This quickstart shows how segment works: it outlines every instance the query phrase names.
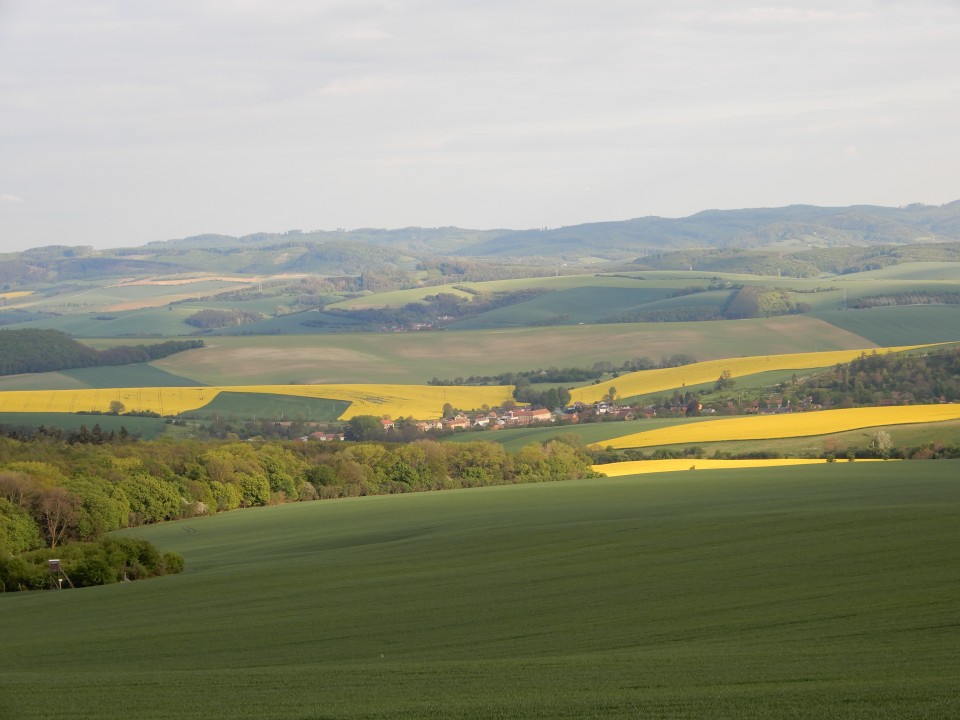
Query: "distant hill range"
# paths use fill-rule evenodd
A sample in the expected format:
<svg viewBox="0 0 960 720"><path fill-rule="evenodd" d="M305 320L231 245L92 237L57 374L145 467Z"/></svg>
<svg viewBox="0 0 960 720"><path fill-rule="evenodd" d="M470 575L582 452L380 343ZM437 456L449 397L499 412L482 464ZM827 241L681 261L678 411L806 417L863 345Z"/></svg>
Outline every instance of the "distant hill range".
<svg viewBox="0 0 960 720"><path fill-rule="evenodd" d="M914 259L957 259L960 236L960 200L941 206L916 204L895 208L875 206L825 207L802 205L765 209L707 210L685 218L648 217L537 230L471 230L452 227L438 228L369 229L251 234L246 236L204 235L152 243L139 247L105 250L57 245L0 255L0 283L58 282L120 276L193 272L358 274L373 267L409 270L447 258L462 258L478 262L511 264L523 259L537 264L636 261L649 267L709 266L703 260L710 257L724 268L731 264L723 259L761 250L781 255L814 252L813 260L797 258L805 273L814 271L829 249L922 246L929 248Z"/></svg>

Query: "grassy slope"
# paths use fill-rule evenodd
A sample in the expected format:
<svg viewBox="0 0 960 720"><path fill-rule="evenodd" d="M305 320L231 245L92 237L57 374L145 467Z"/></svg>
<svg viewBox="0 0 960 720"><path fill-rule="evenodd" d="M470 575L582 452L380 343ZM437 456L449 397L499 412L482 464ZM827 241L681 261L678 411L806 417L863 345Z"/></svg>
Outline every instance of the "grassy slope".
<svg viewBox="0 0 960 720"><path fill-rule="evenodd" d="M253 510L141 529L137 534L186 555L188 571L183 576L72 592L3 597L4 652L0 657L0 699L17 718L49 717L51 682L75 718L446 718L737 717L945 718L960 715L955 679L960 583L960 492L957 462L861 464L652 476L301 504Z"/></svg>

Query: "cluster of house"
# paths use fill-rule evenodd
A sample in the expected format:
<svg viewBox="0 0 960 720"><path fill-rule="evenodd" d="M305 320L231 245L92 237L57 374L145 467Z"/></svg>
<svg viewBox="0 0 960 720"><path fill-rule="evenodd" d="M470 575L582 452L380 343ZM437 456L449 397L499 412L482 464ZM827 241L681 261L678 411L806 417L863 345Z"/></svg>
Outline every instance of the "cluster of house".
<svg viewBox="0 0 960 720"><path fill-rule="evenodd" d="M428 421L419 421L413 424L419 429L424 432L431 430L486 429L499 429L507 427L519 427L537 423L554 422L556 418L550 410L542 408L536 409L518 408L499 412L492 410L471 414L457 413L454 417ZM383 419L384 429L392 429L393 423L388 419Z"/></svg>
<svg viewBox="0 0 960 720"><path fill-rule="evenodd" d="M557 422L562 421L569 424L579 423L583 414L606 415L608 419L631 420L639 417L634 410L604 403L590 405L578 404L555 411L544 408L516 408L505 410L492 410L473 413L460 412L453 416L434 420L424 420L407 423L422 432L437 431L480 430L494 430ZM329 441L344 441L344 432L317 431L300 440ZM380 423L383 430L388 432L396 428L396 421L389 417L381 417ZM656 414L652 411L650 417Z"/></svg>

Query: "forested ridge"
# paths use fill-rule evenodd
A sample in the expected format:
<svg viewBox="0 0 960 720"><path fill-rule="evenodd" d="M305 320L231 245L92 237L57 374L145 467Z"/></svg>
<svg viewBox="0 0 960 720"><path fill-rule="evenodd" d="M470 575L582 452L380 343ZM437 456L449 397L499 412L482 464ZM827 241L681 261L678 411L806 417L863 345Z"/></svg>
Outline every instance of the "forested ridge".
<svg viewBox="0 0 960 720"><path fill-rule="evenodd" d="M203 347L203 340L191 340L169 341L148 345L120 346L103 350L97 350L76 341L60 331L29 328L21 329L0 330L0 375L47 372L89 367L111 366L150 362L185 350Z"/></svg>

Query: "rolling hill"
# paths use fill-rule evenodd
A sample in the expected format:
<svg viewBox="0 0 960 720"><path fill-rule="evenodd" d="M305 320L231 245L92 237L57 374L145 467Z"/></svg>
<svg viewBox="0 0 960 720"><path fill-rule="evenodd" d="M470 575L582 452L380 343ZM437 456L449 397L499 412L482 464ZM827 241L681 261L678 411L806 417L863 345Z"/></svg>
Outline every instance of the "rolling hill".
<svg viewBox="0 0 960 720"><path fill-rule="evenodd" d="M49 682L77 717L162 719L226 716L237 718L589 718L636 717L781 719L801 717L928 718L960 715L955 672L960 516L956 461L904 463L838 463L806 467L682 473L315 502L248 510L139 528L133 533L187 559L184 574L67 592L11 593L3 601L5 651L0 658L0 692L18 719L50 717Z"/></svg>

